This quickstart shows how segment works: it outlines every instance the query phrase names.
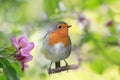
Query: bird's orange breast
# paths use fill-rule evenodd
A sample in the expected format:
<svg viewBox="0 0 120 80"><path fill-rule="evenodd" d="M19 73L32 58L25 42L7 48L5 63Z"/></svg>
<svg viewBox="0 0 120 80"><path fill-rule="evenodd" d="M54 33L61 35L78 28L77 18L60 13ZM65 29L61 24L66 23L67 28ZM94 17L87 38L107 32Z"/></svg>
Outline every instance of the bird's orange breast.
<svg viewBox="0 0 120 80"><path fill-rule="evenodd" d="M49 45L54 46L55 44L60 42L64 44L64 47L66 47L69 43L70 42L68 34L66 30L63 30L62 32L59 30L57 30L55 31L51 33L50 32L49 39Z"/></svg>

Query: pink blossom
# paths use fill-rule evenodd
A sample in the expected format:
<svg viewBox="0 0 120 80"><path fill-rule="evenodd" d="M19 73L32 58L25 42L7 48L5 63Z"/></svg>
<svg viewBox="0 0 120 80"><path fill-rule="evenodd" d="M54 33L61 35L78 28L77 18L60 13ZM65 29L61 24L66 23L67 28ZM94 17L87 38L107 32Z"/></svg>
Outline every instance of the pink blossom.
<svg viewBox="0 0 120 80"><path fill-rule="evenodd" d="M29 66L24 63L31 61L29 60L32 60L33 56L29 54L31 53L30 52L34 47L34 43L32 42L27 42L27 41L26 37L23 36L19 38L16 40L13 36L11 39L12 44L13 44L16 49L17 54L16 55L16 60L18 60L19 61L21 65L21 68L24 72L24 68L28 67Z"/></svg>

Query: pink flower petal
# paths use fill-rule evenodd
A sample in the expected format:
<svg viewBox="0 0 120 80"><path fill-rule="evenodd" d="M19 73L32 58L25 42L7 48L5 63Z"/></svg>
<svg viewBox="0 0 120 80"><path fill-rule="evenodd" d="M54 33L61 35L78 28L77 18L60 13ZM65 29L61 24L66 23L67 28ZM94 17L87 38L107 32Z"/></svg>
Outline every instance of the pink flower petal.
<svg viewBox="0 0 120 80"><path fill-rule="evenodd" d="M16 49L17 49L19 45L18 44L15 38L13 37L12 36L11 41L12 43Z"/></svg>
<svg viewBox="0 0 120 80"><path fill-rule="evenodd" d="M22 36L23 37L18 38L17 42L19 43L17 44L23 44L27 43L27 41L26 37Z"/></svg>
<svg viewBox="0 0 120 80"><path fill-rule="evenodd" d="M25 70L23 69L30 67L23 62L19 62L21 63L21 68L23 72Z"/></svg>
<svg viewBox="0 0 120 80"><path fill-rule="evenodd" d="M29 52L23 53L21 51L21 55L27 57L25 56L29 56L31 54Z"/></svg>
<svg viewBox="0 0 120 80"><path fill-rule="evenodd" d="M31 60L32 60L33 56L31 55L27 56L23 56L20 54L19 53L16 57L16 59L20 62L22 71L25 71L23 70L29 66L25 64L27 62Z"/></svg>
<svg viewBox="0 0 120 80"><path fill-rule="evenodd" d="M19 61L21 65L21 69L24 71L25 68L28 67L25 63L31 61L33 57L34 56L30 55L30 51L34 48L34 43L32 42L27 42L26 36L25 38L24 36L17 39L19 40L16 40L13 36L11 39L12 44L13 44L17 51L16 60L18 60Z"/></svg>
<svg viewBox="0 0 120 80"><path fill-rule="evenodd" d="M25 55L19 54L17 55L16 58L19 62L20 61L24 62L24 63L29 61L32 60L33 56L28 53L28 54L24 56Z"/></svg>
<svg viewBox="0 0 120 80"><path fill-rule="evenodd" d="M28 68L29 66L25 64L24 63L24 68Z"/></svg>
<svg viewBox="0 0 120 80"><path fill-rule="evenodd" d="M34 47L34 43L32 42L28 42L26 46L20 51L25 54L31 51Z"/></svg>
<svg viewBox="0 0 120 80"><path fill-rule="evenodd" d="M25 63L31 61L33 57L34 56L30 55L28 57L27 55L23 61Z"/></svg>
<svg viewBox="0 0 120 80"><path fill-rule="evenodd" d="M24 71L24 63L22 62L20 62L22 71Z"/></svg>
<svg viewBox="0 0 120 80"><path fill-rule="evenodd" d="M20 54L18 54L17 56L16 54L16 59L19 61L23 61L25 58L26 57Z"/></svg>

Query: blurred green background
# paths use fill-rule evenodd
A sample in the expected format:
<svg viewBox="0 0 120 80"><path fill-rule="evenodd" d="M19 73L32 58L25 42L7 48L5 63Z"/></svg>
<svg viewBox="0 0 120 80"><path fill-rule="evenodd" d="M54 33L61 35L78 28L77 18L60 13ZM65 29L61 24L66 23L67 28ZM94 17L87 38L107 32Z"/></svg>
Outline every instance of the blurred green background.
<svg viewBox="0 0 120 80"><path fill-rule="evenodd" d="M21 77L21 80L120 80L120 9L119 11L120 4L120 0L0 0L0 47L11 45L11 43L10 39L13 35L17 37L23 35L27 36L29 40L35 43L35 47L32 51L31 54L33 55L33 59L32 61L28 63L29 67L29 68L25 70L25 71ZM64 21L73 26L69 29L69 33L72 41L72 54L67 60L69 64L76 64L80 61L80 66L79 68L75 70L67 71L55 74L52 74L50 77L47 73L47 67L49 66L50 62L42 55L41 48L42 43L44 34L46 33L49 27L57 21ZM5 74L0 74L0 80L7 80L2 76ZM18 74L22 74L19 71L18 72ZM64 63L61 64L64 65ZM17 71L17 66L16 69Z"/></svg>

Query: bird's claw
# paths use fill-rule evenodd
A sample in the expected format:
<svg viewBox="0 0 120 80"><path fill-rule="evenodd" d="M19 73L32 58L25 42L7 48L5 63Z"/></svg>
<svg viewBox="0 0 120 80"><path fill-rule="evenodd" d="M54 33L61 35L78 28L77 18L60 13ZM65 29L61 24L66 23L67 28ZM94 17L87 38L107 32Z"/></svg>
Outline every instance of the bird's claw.
<svg viewBox="0 0 120 80"><path fill-rule="evenodd" d="M67 64L66 62L66 67L68 73L69 67L68 62Z"/></svg>
<svg viewBox="0 0 120 80"><path fill-rule="evenodd" d="M52 69L50 67L48 70L48 71L49 76L52 72Z"/></svg>
<svg viewBox="0 0 120 80"><path fill-rule="evenodd" d="M54 69L57 71L60 71L61 69L61 67L59 67Z"/></svg>

